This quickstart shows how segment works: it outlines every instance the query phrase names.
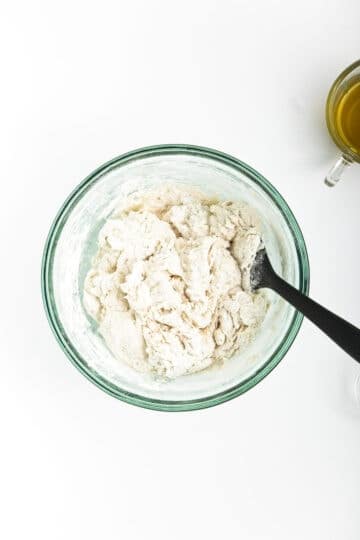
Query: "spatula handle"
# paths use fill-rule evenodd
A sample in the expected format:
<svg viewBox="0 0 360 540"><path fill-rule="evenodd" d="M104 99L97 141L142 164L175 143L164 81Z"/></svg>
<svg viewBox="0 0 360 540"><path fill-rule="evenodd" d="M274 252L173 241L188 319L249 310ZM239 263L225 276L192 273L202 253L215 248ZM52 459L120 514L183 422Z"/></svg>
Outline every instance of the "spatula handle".
<svg viewBox="0 0 360 540"><path fill-rule="evenodd" d="M356 360L360 363L360 330L353 325L336 315L308 297L304 295L286 282L276 274L272 273L267 279L267 286L273 289L316 325L345 351Z"/></svg>

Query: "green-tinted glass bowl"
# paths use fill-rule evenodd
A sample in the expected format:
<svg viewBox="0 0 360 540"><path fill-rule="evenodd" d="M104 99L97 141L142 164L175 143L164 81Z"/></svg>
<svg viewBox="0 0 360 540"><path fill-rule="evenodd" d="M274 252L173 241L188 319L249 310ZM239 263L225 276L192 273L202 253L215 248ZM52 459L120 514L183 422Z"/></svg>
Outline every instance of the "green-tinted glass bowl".
<svg viewBox="0 0 360 540"><path fill-rule="evenodd" d="M96 326L85 313L82 304L82 291L84 278L96 249L96 239L101 226L114 209L119 199L137 189L153 188L166 181L183 183L198 187L207 193L223 199L242 200L256 208L263 221L263 236L272 261L277 270L303 293L307 293L309 285L309 263L302 233L290 209L282 197L266 179L246 164L228 155L211 149L187 145L162 145L135 150L114 159L100 167L86 178L71 194L62 206L51 227L44 250L42 269L42 288L44 305L50 325L61 347L72 362L83 374L100 388L115 397L135 405L164 411L185 411L213 406L238 396L251 388L266 376L282 359L295 339L302 322L302 316L274 294L269 292L270 308L266 319L253 344L245 351L224 362L222 366L167 382L160 382L148 375L139 374L121 362L115 360L98 334Z"/></svg>

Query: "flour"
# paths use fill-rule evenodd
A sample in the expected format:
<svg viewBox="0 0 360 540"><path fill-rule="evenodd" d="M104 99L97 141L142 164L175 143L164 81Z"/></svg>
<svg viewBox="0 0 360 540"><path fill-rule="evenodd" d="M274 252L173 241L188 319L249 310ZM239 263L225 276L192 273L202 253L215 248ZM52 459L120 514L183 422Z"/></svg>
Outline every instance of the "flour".
<svg viewBox="0 0 360 540"><path fill-rule="evenodd" d="M253 293L250 288L250 267L261 244L260 227L256 216L247 205L236 202L218 202L195 190L189 190L173 184L151 191L133 194L125 199L116 213L106 222L99 235L99 250L85 280L84 293L84 305L87 311L99 324L99 331L114 356L126 362L136 370L150 372L163 377L173 378L202 370L240 351L250 343L265 315L267 303L262 293Z"/></svg>

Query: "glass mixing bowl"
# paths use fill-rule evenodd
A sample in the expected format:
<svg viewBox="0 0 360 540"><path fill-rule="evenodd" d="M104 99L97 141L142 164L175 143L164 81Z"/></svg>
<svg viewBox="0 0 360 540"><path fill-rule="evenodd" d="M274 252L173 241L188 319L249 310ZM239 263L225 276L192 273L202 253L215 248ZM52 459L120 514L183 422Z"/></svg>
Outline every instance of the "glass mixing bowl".
<svg viewBox="0 0 360 540"><path fill-rule="evenodd" d="M263 238L274 267L285 279L305 294L309 290L309 264L303 236L291 211L282 197L269 182L249 166L230 156L211 149L185 145L162 145L135 150L114 159L98 168L77 187L64 203L53 223L45 246L42 270L42 287L44 304L50 325L61 347L76 367L95 384L110 394L129 403L158 410L179 411L203 408L221 403L237 396L251 388L267 375L281 360L295 339L302 321L302 315L271 291L267 291L270 307L263 324L255 339L247 349L227 360L220 366L165 382L159 381L149 374L139 373L114 358L97 332L97 325L85 312L82 302L82 293L85 276L97 249L97 237L99 230L123 197L139 189L153 188L167 182L176 182L198 187L206 193L224 199L244 201L257 210L263 222Z"/></svg>

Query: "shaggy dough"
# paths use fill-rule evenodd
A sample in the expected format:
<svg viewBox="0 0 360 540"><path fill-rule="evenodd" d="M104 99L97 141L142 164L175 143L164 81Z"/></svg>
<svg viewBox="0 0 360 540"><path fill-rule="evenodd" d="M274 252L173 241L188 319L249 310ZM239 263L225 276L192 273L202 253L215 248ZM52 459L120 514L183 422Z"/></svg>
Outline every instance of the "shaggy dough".
<svg viewBox="0 0 360 540"><path fill-rule="evenodd" d="M170 184L152 191L135 193L124 200L117 212L106 222L99 235L99 250L85 281L84 304L87 311L99 324L99 330L112 353L138 371L149 371L164 377L172 378L199 371L245 347L252 339L266 312L267 304L264 295L250 291L250 268L261 242L258 219L249 208L242 203L210 199L202 193Z"/></svg>

